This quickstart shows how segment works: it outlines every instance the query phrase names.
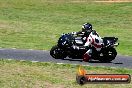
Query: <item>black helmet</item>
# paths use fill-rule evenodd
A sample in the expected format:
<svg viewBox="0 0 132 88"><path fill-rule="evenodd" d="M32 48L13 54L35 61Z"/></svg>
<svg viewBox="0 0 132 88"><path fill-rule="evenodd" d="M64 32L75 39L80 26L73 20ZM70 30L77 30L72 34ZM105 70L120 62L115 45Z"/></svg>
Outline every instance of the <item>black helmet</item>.
<svg viewBox="0 0 132 88"><path fill-rule="evenodd" d="M86 24L83 24L82 29L82 31L89 32L93 31L92 30L92 24L88 23L84 23Z"/></svg>

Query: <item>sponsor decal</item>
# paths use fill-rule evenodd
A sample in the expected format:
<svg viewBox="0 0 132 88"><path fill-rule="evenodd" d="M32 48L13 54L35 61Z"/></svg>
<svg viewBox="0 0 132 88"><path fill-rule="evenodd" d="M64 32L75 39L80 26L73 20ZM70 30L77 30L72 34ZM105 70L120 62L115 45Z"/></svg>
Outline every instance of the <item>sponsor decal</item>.
<svg viewBox="0 0 132 88"><path fill-rule="evenodd" d="M109 84L114 83L130 83L131 81L131 76L128 74L87 74L85 69L82 68L82 66L79 66L78 71L76 76L76 80L78 84L82 85L88 83L111 83Z"/></svg>

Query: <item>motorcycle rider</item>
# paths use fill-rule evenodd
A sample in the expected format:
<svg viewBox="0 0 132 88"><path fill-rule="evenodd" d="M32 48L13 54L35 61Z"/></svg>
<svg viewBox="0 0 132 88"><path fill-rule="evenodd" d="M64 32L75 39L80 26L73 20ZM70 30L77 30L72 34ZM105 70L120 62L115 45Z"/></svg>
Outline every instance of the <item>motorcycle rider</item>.
<svg viewBox="0 0 132 88"><path fill-rule="evenodd" d="M96 51L100 51L103 45L103 40L98 34L96 31L92 31L87 39L87 40L84 46L87 47L88 47L88 48L87 52L83 55L83 60L87 62L90 60L92 52L93 52L93 47Z"/></svg>
<svg viewBox="0 0 132 88"><path fill-rule="evenodd" d="M82 25L82 30L78 32L72 32L72 34L76 35L80 35L83 39L84 42L86 42L86 39L93 30L92 28L92 24L88 23L86 23Z"/></svg>
<svg viewBox="0 0 132 88"><path fill-rule="evenodd" d="M89 37L89 35L92 31L96 31L92 29L92 24L88 23L86 23L82 25L82 30L78 32L72 32L73 35L81 36L82 38L83 44L85 44L87 40L87 37ZM73 46L74 49L79 49L79 47L74 45Z"/></svg>
<svg viewBox="0 0 132 88"><path fill-rule="evenodd" d="M83 55L83 60L87 62L90 60L92 52L92 48L94 47L94 49L97 49L95 50L100 51L102 47L103 43L103 40L102 39L95 30L92 29L92 25L89 23L85 23L84 25L83 23L82 30L82 31L77 32L73 34L80 35L81 34L83 38L84 40L85 38L85 42L84 46L79 47L81 46L75 46L74 44L73 48L76 49L78 49L83 47L88 48L87 52Z"/></svg>

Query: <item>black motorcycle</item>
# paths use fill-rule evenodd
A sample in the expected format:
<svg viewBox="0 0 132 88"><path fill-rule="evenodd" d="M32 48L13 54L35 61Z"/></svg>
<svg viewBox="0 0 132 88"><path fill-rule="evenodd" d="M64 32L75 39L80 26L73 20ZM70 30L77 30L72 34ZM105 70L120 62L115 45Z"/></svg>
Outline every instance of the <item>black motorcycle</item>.
<svg viewBox="0 0 132 88"><path fill-rule="evenodd" d="M92 50L91 61L92 59L95 60L99 60L101 62L110 62L115 59L115 58L117 54L116 49L115 51L115 46L117 46L120 44L118 43L117 42L118 38L114 37L106 37L102 38L104 43L101 49L102 50L98 52L94 47L84 48L84 47L77 49L75 49L71 46L75 45L80 47L84 45L86 41L82 39L84 38L80 36L76 36L70 33L66 33L68 34L62 34L58 41L57 45L53 46L50 51L50 55L54 58L57 59L63 59L67 57L68 56L69 58L76 59L83 59L83 56L86 51L90 48L92 48Z"/></svg>

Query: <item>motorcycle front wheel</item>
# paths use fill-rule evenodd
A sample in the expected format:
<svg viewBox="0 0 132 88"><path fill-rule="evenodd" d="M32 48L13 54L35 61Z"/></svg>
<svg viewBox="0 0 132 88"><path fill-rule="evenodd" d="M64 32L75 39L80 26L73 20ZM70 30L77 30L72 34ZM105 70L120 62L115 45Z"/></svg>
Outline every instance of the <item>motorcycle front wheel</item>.
<svg viewBox="0 0 132 88"><path fill-rule="evenodd" d="M53 58L58 59L62 59L66 58L67 55L66 54L63 50L56 45L52 47L50 51L50 54Z"/></svg>

